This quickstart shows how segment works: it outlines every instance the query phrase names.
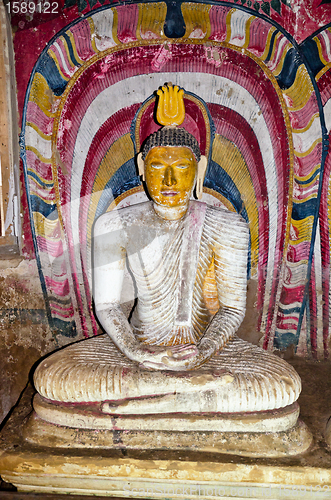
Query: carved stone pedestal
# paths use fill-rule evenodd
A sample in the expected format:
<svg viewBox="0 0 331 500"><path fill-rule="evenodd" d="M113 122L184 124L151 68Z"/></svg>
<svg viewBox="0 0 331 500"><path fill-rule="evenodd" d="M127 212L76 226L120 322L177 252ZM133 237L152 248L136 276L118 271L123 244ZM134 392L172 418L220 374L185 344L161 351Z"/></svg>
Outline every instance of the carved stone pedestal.
<svg viewBox="0 0 331 500"><path fill-rule="evenodd" d="M24 439L32 444L55 448L88 449L179 450L233 454L254 457L277 457L298 455L306 451L311 444L312 436L305 424L299 421L299 405L295 403L281 410L241 414L202 414L128 415L106 415L100 409L100 405L68 405L64 406L48 403L37 394L34 398L34 410L23 430Z"/></svg>
<svg viewBox="0 0 331 500"><path fill-rule="evenodd" d="M20 491L50 492L133 498L196 500L219 500L227 498L245 499L249 498L278 500L302 498L306 500L331 499L331 452L326 443L325 427L330 414L331 391L330 364L326 362L318 363L297 358L291 361L303 381L303 390L299 400L302 418L314 435L314 442L306 452L299 455L276 458L261 458L240 456L232 454L215 453L213 449L209 451L195 451L166 449L160 450L148 449L147 443L139 443L146 449L123 449L118 446L120 437L124 438L125 432L121 430L119 417L113 420L114 427L108 431L112 436L113 447L60 448L54 445L46 447L46 429L40 429L39 444L32 444L23 439L23 430L31 415L33 390L28 389L0 434L0 474L5 481L15 484ZM91 444L99 439L100 430L90 431ZM75 429L75 436L83 443L84 429ZM121 421L127 426L130 420ZM114 418L108 414L107 419ZM215 432L215 426L210 432Z"/></svg>
<svg viewBox="0 0 331 500"><path fill-rule="evenodd" d="M296 457L286 456L276 459L240 457L228 454L243 446L247 455L249 446L253 456L257 454L258 446L262 449L287 450L285 455L291 455L294 449L297 453L307 448L311 438L305 426L300 423L289 432L283 431L277 433L201 431L191 430L207 422L205 416L190 421L191 429L183 432L160 430L133 430L133 417L126 416L121 419L108 415L113 425L112 429L97 430L75 429L48 423L30 413L32 392L29 388L7 423L1 435L0 473L5 481L15 484L20 491L50 492L124 497L129 498L209 499L214 498L268 498L277 499L297 497L289 495L291 489L299 485L307 490L304 498L316 498L316 482L331 486L331 471L309 466L309 455L305 454ZM295 404L282 415L270 416L270 421L275 418L281 426L297 416L297 408ZM175 417L168 415L160 426L167 427ZM252 429L256 423L250 415L245 422ZM131 430L122 430L123 423L127 428L131 423ZM143 419L139 418L136 423L142 426ZM221 426L221 421L212 425ZM232 425L236 420L231 417Z"/></svg>

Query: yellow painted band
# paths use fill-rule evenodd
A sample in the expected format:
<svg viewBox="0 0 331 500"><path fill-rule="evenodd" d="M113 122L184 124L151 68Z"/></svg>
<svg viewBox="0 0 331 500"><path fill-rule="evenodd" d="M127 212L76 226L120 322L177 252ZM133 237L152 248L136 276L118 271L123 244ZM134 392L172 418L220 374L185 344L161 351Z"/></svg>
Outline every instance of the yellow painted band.
<svg viewBox="0 0 331 500"><path fill-rule="evenodd" d="M54 183L53 182L53 181L46 180L39 175L34 169L30 168L27 169L28 174L30 173L36 175L38 178L38 180L33 176L33 178L37 183L38 181L39 180L44 184L49 185L49 187L52 187Z"/></svg>
<svg viewBox="0 0 331 500"><path fill-rule="evenodd" d="M319 118L319 112L316 112L311 118L309 122L306 126L306 127L299 129L292 129L292 132L295 133L302 133L307 131L311 126L313 122L316 118Z"/></svg>
<svg viewBox="0 0 331 500"><path fill-rule="evenodd" d="M243 48L247 48L249 44L250 40L250 30L252 21L256 19L256 17L255 16L251 16L247 21L246 23L245 32L245 43L243 44Z"/></svg>
<svg viewBox="0 0 331 500"><path fill-rule="evenodd" d="M226 30L227 32L225 42L229 42L229 41L231 38L231 21L232 15L238 10L234 8L232 8L232 10L231 8L226 16Z"/></svg>
<svg viewBox="0 0 331 500"><path fill-rule="evenodd" d="M296 157L302 158L307 156L313 151L317 144L321 143L322 142L322 138L317 138L306 152L299 152L295 150L294 151Z"/></svg>
<svg viewBox="0 0 331 500"><path fill-rule="evenodd" d="M289 42L287 40L287 43L284 49L280 60L276 68L273 72L274 75L277 76L280 74L283 68L285 58L289 50L289 49L293 48L293 45Z"/></svg>
<svg viewBox="0 0 331 500"><path fill-rule="evenodd" d="M265 49L261 57L261 60L264 61L267 57L269 53L271 40L273 34L276 30L275 26L274 28L273 26L269 31L267 37Z"/></svg>
<svg viewBox="0 0 331 500"><path fill-rule="evenodd" d="M101 52L97 49L96 45L95 40L95 28L93 19L90 17L87 18L90 27L91 39L91 44L94 51L96 53Z"/></svg>
<svg viewBox="0 0 331 500"><path fill-rule="evenodd" d="M295 80L291 87L283 91L285 95L289 97L292 101L293 105L288 107L292 111L302 109L306 105L312 94L314 90L310 77L304 64L301 64L297 71Z"/></svg>
<svg viewBox="0 0 331 500"><path fill-rule="evenodd" d="M299 177L301 176L294 175L294 179L298 181L305 181L309 179L316 171L317 170L320 168L320 164L319 164L314 167L314 168L310 173L305 176Z"/></svg>
<svg viewBox="0 0 331 500"><path fill-rule="evenodd" d="M209 16L209 12L212 6L207 4L203 4L183 3L181 6L183 16L186 27L186 31L184 37L187 39L195 30L200 29L203 34L203 39L209 39L211 31L211 26Z"/></svg>
<svg viewBox="0 0 331 500"><path fill-rule="evenodd" d="M317 193L312 193L304 199L298 199L294 197L293 199L293 203L300 204L302 204L311 199L313 199L317 198Z"/></svg>
<svg viewBox="0 0 331 500"><path fill-rule="evenodd" d="M69 62L72 68L75 68L76 66L73 62L71 58L71 57L67 41L62 35L60 38L65 48L66 54Z"/></svg>
<svg viewBox="0 0 331 500"><path fill-rule="evenodd" d="M43 215L39 212L33 212L33 217L38 236L41 236L47 238L52 236L52 234L55 230L59 222L58 218L54 220L49 219Z"/></svg>
<svg viewBox="0 0 331 500"><path fill-rule="evenodd" d="M77 52L77 49L75 44L75 40L73 34L69 29L66 33L70 39L72 46L75 58L79 64L84 64L84 62L79 56Z"/></svg>
<svg viewBox="0 0 331 500"><path fill-rule="evenodd" d="M42 132L35 123L30 122L26 122L26 126L28 126L32 128L37 132L39 136L46 140L51 141L52 139L51 135L47 135Z"/></svg>
<svg viewBox="0 0 331 500"><path fill-rule="evenodd" d="M35 196L40 199L43 203L45 203L49 205L55 205L54 200L48 200L43 197L40 196L37 192L32 189L30 192L30 194Z"/></svg>
<svg viewBox="0 0 331 500"><path fill-rule="evenodd" d="M331 66L331 62L329 62L325 67L320 70L315 77L316 82L317 81L329 70Z"/></svg>
<svg viewBox="0 0 331 500"><path fill-rule="evenodd" d="M58 70L61 76L65 81L69 81L70 77L65 76L62 71L59 65L58 59L57 58L53 51L50 48L47 52L50 57L52 58L55 63Z"/></svg>
<svg viewBox="0 0 331 500"><path fill-rule="evenodd" d="M319 174L315 176L313 180L303 185L305 186L302 187L309 187L313 185L315 183L317 184L319 181Z"/></svg>
<svg viewBox="0 0 331 500"><path fill-rule="evenodd" d="M319 36L317 36L312 39L316 42L316 43L319 55L321 61L324 65L328 64L328 61L325 60L322 54L322 48L321 43L318 37Z"/></svg>
<svg viewBox="0 0 331 500"><path fill-rule="evenodd" d="M147 3L149 4L142 3L138 4L138 20L136 32L136 36L137 40L142 40L148 33L152 33L159 39L164 39L166 38L163 32L163 29L165 22L167 10L166 2L161 2L159 3Z"/></svg>
<svg viewBox="0 0 331 500"><path fill-rule="evenodd" d="M112 35L114 42L118 45L120 45L120 42L117 35L118 27L118 13L116 8L112 8L113 18Z"/></svg>
<svg viewBox="0 0 331 500"><path fill-rule="evenodd" d="M26 150L32 151L43 163L50 164L52 163L52 158L47 158L43 157L37 149L32 146L26 146Z"/></svg>
<svg viewBox="0 0 331 500"><path fill-rule="evenodd" d="M274 57L276 49L277 43L278 40L283 36L282 33L279 32L275 37L270 58L269 61L272 61Z"/></svg>
<svg viewBox="0 0 331 500"><path fill-rule="evenodd" d="M52 105L54 101L58 99L53 93L51 89L50 89L44 76L37 72L36 72L33 79L30 92L29 99L30 102L34 102L40 109L48 118L52 118L56 116L56 114L52 112Z"/></svg>

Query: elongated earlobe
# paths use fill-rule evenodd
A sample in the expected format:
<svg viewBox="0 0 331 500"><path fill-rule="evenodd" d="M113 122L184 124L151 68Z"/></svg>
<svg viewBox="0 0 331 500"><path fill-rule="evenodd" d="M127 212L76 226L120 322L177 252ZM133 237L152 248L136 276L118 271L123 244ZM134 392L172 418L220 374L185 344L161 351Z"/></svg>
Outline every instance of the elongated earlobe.
<svg viewBox="0 0 331 500"><path fill-rule="evenodd" d="M205 156L201 156L201 158L198 164L197 174L196 189L196 193L197 199L201 199L202 198L203 190L203 184L207 166L207 159Z"/></svg>
<svg viewBox="0 0 331 500"><path fill-rule="evenodd" d="M142 153L139 153L137 157L137 162L139 175L141 176L143 181L145 181L145 166L144 161L142 158Z"/></svg>

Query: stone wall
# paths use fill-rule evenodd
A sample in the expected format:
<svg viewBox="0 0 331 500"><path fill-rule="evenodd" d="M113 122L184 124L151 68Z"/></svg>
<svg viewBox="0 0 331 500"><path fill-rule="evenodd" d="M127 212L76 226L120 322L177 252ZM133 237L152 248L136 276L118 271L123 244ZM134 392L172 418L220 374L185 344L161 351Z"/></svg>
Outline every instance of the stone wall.
<svg viewBox="0 0 331 500"><path fill-rule="evenodd" d="M11 260L0 260L0 356L2 368L0 378L0 420L4 418L16 401L29 380L29 374L32 366L42 356L55 348L54 342L47 321L43 296L35 260L24 260L14 262L18 266L14 268Z"/></svg>
<svg viewBox="0 0 331 500"><path fill-rule="evenodd" d="M328 46L331 6L327 4L313 7L305 0L291 7L288 2L264 1L219 4L206 1L196 2L111 3L107 0L102 5L98 2L58 2L51 13L12 13L11 21L14 38L18 112L15 99L6 99L10 74L0 56L0 132L4 138L0 147L6 179L3 189L8 210L10 176L20 178L21 208L8 226L8 235L15 237L22 258L7 260L5 252L0 263L0 355L3 367L0 383L0 418L5 416L27 383L32 366L45 354L68 343L98 333L87 281L88 260L85 249L90 244L93 216L129 200L141 201L142 189L134 167L134 145L130 136L130 126L137 109L156 87L147 91L146 81L154 77L157 87L171 71L192 92L204 97L215 125L216 137L204 194L205 199L238 211L246 218L251 230L250 277L247 314L239 335L266 348L294 352L301 356L322 359L328 356L330 295L329 267L331 223L329 182L331 163L327 150L327 138L330 130L331 56ZM105 107L103 103L89 114L88 109L104 91L108 92L109 116L93 129L93 119L99 118ZM79 125L85 116L96 136L86 153L82 153L88 137L78 133ZM60 282L54 278L59 265L64 266L68 285L53 298ZM72 194L71 168L82 184L84 193L78 201ZM79 152L75 169L73 151L67 152L75 122ZM76 249L82 244L82 252L60 253L60 244L68 242ZM19 142L15 118L22 129L20 168L17 154ZM108 188L114 197L100 205L101 191ZM80 226L79 212L87 223ZM71 228L72 219L78 223L78 228ZM14 221L21 230L13 233ZM8 102L15 119L8 113Z"/></svg>

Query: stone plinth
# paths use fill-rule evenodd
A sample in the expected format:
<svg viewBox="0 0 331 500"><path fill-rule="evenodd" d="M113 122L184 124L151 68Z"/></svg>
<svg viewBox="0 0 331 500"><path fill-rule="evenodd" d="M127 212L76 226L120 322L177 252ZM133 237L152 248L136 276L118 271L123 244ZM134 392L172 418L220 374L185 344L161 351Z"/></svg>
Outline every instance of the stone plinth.
<svg viewBox="0 0 331 500"><path fill-rule="evenodd" d="M139 426L147 427L149 422L150 430L121 429L121 422L116 426L118 418L110 417L114 422L114 429L89 429L60 426L44 421L33 413L23 430L23 437L29 443L42 446L48 446L50 450L55 448L76 449L94 449L151 450L175 450L221 453L253 457L280 457L297 455L306 452L312 442L312 436L305 424L299 420L294 426L289 429L278 432L260 432L248 431L244 432L200 430L158 430L155 419L148 417L142 422L138 422ZM187 429L196 415L191 416L174 418L173 427L175 428L182 422L182 429ZM132 427L132 419L123 419L128 422L128 427ZM207 428L208 420L203 422Z"/></svg>
<svg viewBox="0 0 331 500"><path fill-rule="evenodd" d="M331 498L331 453L325 441L325 426L330 412L330 365L325 363L310 363L299 359L294 365L303 380L303 393L299 400L302 418L314 432L314 445L305 453L295 457L271 458L252 458L206 452L159 450L81 449L48 448L42 445L43 435L38 446L23 441L21 428L31 412L32 391L26 394L3 430L1 443L0 472L3 479L16 485L20 491L52 492L121 497L126 498L159 498L200 500L230 498L270 498L274 500L302 498L306 499ZM112 435L115 441L117 435L115 430Z"/></svg>

